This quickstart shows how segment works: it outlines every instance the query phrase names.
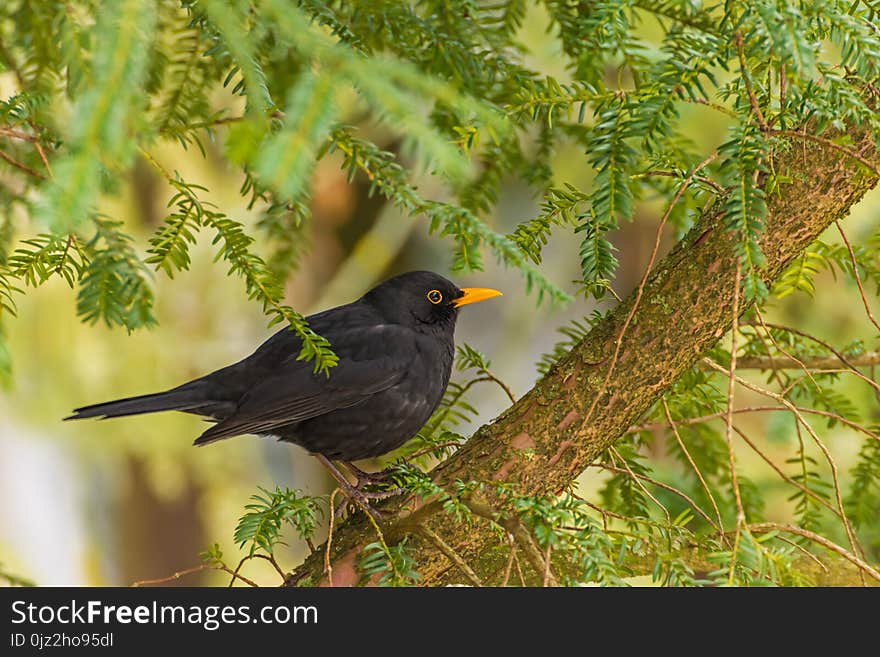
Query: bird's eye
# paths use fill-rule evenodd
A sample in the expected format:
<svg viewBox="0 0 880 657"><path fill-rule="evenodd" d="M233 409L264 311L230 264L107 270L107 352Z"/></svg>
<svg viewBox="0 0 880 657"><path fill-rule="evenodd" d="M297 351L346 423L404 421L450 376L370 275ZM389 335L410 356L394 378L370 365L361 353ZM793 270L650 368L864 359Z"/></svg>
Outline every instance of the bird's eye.
<svg viewBox="0 0 880 657"><path fill-rule="evenodd" d="M439 304L443 300L443 296L441 292L437 290L430 290L427 295L428 300L433 304Z"/></svg>

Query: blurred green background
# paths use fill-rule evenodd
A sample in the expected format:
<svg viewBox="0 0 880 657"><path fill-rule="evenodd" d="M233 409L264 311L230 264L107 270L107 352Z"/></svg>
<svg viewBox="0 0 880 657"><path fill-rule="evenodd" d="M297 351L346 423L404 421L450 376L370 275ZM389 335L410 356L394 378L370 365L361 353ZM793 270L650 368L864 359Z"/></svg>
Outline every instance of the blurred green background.
<svg viewBox="0 0 880 657"><path fill-rule="evenodd" d="M8 323L15 378L0 400L0 561L9 570L43 585L119 585L165 576L198 563L198 553L216 540L229 556L237 553L231 534L244 504L257 487L291 486L317 496L332 488L318 464L299 448L245 436L197 450L190 443L203 430L199 419L172 413L99 422L64 423L60 420L76 406L168 388L244 357L271 333L257 303L247 302L241 281L227 276L224 264L214 264L210 238L204 234L193 251L192 268L170 280L162 274L155 275L158 327L133 333L79 324L75 314L75 292L56 278L19 300L19 317ZM448 275L449 245L427 233L425 220L403 216L369 194L366 180L348 182L337 155L324 158L316 170L307 248L299 269L288 282L287 299L297 310L311 312L354 300L381 279L408 269L431 269ZM461 285L487 285L505 291L503 299L466 309L458 323L457 338L488 354L496 372L520 396L535 382L535 362L557 342L556 328L598 306L579 297L569 308L535 307L517 274L501 270L488 261L485 273L453 278ZM872 347L876 336L865 318L854 284L822 273L813 300L801 293L773 303L767 318L807 329L839 346L861 337ZM211 190L205 196L234 218L255 222L238 192L242 178L224 166L222 141L209 145L207 156L168 145L153 152L162 165ZM163 218L170 189L140 160L118 197L106 199L101 211L124 222L142 249ZM662 204L644 198L633 220L613 236L621 265L614 289L622 296L634 288L648 260ZM568 78L544 13L533 9L522 33L534 69L563 80ZM540 200L519 180L508 180L495 214L486 220L504 233L537 214ZM761 414L740 423L780 463L792 452L793 424L783 414ZM768 517L781 520L789 518L788 488L749 451L739 451L744 471L765 491ZM696 104L680 108L696 143L707 154L724 141L725 116ZM545 271L573 291L580 272L576 241L561 235L545 248ZM569 147L554 154L555 182L587 186L591 172L579 148ZM842 471L852 462L861 440L853 432L839 427L824 433ZM845 226L855 240L878 224L876 191L857 206ZM485 422L506 407L506 399L497 387L477 388L471 400ZM878 419L877 402L867 387L842 378L840 385L870 422ZM258 559L249 563L247 575L259 583L276 584L278 575ZM678 469L659 436L652 454L659 472ZM207 571L182 580L181 584L226 584L226 574ZM417 182L425 197L441 197L445 190L425 171ZM396 150L394 137L366 124L360 127L383 148ZM305 546L294 543L278 558L289 569L304 555ZM582 493L594 495L604 475L589 470L582 478ZM13 93L11 77L0 76L0 94ZM739 405L760 401L738 391Z"/></svg>

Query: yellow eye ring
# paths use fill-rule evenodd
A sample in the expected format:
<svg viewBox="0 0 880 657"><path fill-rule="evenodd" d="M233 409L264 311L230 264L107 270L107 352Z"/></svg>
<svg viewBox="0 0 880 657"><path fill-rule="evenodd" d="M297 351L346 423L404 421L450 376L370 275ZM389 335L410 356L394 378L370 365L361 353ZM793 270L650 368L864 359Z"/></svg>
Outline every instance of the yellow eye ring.
<svg viewBox="0 0 880 657"><path fill-rule="evenodd" d="M427 298L432 304L436 305L442 302L443 296L441 292L435 289L428 292L427 294Z"/></svg>

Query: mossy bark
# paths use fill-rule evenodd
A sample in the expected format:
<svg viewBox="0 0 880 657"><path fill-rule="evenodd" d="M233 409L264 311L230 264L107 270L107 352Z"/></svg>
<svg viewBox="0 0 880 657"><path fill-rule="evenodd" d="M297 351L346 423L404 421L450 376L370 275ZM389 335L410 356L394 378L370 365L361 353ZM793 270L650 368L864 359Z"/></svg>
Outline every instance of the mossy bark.
<svg viewBox="0 0 880 657"><path fill-rule="evenodd" d="M453 482L502 480L516 485L523 494L555 493L567 487L593 460L627 431L701 355L725 334L731 325L736 272L735 237L725 226L720 204L707 209L693 228L652 271L627 331L622 330L636 301L635 291L599 324L529 392L494 421L480 428L463 448L433 470L432 478L442 486ZM773 155L771 166L779 180L789 180L768 197L768 217L761 242L767 263L761 275L769 283L834 221L840 219L878 180L870 169L829 144L797 140ZM414 509L411 502L385 508L392 518L383 529L389 542L412 533L411 543L421 585L439 585L462 578L444 553L412 530L417 523L426 523L480 575L490 577L498 568L497 534L473 525L455 524L433 503ZM375 532L363 522L347 522L336 530L330 553L334 585L353 585L360 579L355 565L362 547L376 540ZM289 584L327 584L323 545L292 574ZM876 166L880 161L870 135L853 133L848 147ZM603 386L619 339L619 355L607 385ZM743 313L749 305L740 302Z"/></svg>

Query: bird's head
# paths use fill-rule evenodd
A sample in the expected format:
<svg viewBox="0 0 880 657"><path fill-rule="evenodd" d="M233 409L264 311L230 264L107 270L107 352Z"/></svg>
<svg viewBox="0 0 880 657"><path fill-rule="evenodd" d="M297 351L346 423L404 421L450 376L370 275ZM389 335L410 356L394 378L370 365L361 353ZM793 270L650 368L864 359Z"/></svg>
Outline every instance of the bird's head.
<svg viewBox="0 0 880 657"><path fill-rule="evenodd" d="M411 326L419 330L427 330L442 329L454 326L459 307L501 295L501 292L487 288L460 288L444 277L432 272L424 271L415 271L399 275L380 284L365 295L364 300L379 311L390 322Z"/></svg>

